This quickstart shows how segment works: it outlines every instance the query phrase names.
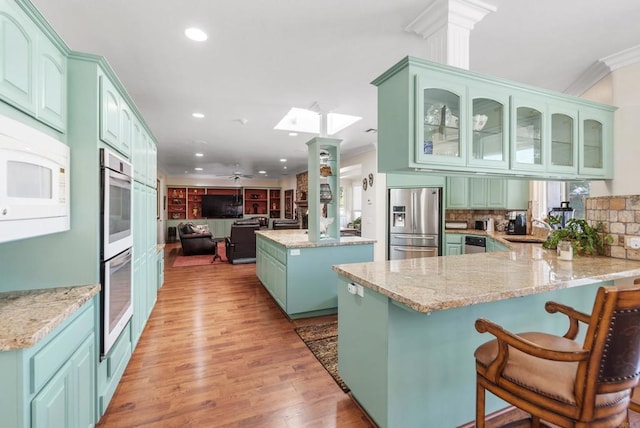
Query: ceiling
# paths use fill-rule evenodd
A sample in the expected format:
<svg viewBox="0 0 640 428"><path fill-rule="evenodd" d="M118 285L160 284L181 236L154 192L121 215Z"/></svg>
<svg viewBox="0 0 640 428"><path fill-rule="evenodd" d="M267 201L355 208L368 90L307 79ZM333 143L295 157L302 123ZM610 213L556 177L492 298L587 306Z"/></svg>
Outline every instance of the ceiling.
<svg viewBox="0 0 640 428"><path fill-rule="evenodd" d="M134 101L158 141L158 168L168 175L225 176L237 171L262 177L257 171L266 170L268 178L278 179L307 169L306 142L315 135L302 133L294 137L273 128L291 107L308 108L315 104L322 110L359 116L363 119L333 137L342 139L342 157L375 148L376 134L367 130L377 128L375 87L369 83L406 55L426 57L426 42L419 36L403 30L433 1L429 0L273 0L214 1L210 0L31 0L72 50L105 56ZM498 8L477 24L470 37L470 70L563 92L599 59L640 44L640 2L634 0L603 1L599 0L485 0ZM196 26L208 33L208 40L198 44L184 37L184 28ZM203 119L192 118L193 111L205 114ZM196 151L204 154L203 158L195 158Z"/></svg>

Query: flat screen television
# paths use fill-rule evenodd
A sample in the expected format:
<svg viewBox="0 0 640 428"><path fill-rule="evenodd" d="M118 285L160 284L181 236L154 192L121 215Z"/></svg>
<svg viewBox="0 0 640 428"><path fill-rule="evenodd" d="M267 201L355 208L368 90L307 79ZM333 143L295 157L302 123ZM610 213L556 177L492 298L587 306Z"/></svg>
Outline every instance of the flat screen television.
<svg viewBox="0 0 640 428"><path fill-rule="evenodd" d="M202 212L202 216L208 218L243 218L243 203L241 194L237 194L235 195L203 195L201 203Z"/></svg>

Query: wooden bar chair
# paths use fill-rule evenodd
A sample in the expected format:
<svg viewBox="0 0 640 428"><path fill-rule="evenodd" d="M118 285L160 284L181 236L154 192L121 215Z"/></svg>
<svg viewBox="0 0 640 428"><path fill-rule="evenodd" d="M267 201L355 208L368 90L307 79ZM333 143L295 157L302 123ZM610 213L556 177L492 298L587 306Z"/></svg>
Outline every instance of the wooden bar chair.
<svg viewBox="0 0 640 428"><path fill-rule="evenodd" d="M630 404L629 405L629 409L635 412L640 413L640 387L636 387L633 391ZM633 283L636 284L640 285L640 278L636 278Z"/></svg>
<svg viewBox="0 0 640 428"><path fill-rule="evenodd" d="M640 285L629 287L602 287L598 289L591 316L564 305L548 301L545 306L548 313L561 312L569 317L569 329L564 336L533 332L516 335L485 319L478 319L474 325L479 333L489 332L497 338L478 347L475 352L477 377L476 392L476 427L485 427L485 390L532 415L532 427L537 428L542 420L564 427L617 427L626 421L632 389L638 384L640 361ZM574 340L578 334L580 321L588 326L583 344Z"/></svg>

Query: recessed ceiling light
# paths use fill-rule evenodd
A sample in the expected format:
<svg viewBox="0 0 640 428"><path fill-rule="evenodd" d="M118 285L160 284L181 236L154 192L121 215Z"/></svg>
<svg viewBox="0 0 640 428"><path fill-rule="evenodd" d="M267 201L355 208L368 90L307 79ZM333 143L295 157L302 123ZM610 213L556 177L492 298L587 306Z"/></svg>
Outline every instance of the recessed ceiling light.
<svg viewBox="0 0 640 428"><path fill-rule="evenodd" d="M287 159L283 158L282 159L281 157L280 162L287 162Z"/></svg>
<svg viewBox="0 0 640 428"><path fill-rule="evenodd" d="M258 171L260 174L266 174L266 171L262 170Z"/></svg>
<svg viewBox="0 0 640 428"><path fill-rule="evenodd" d="M294 137L294 136L298 136L298 133L296 132L289 132L289 134L287 135Z"/></svg>
<svg viewBox="0 0 640 428"><path fill-rule="evenodd" d="M203 113L196 112L192 113L192 115L194 118L203 118L206 116Z"/></svg>
<svg viewBox="0 0 640 428"><path fill-rule="evenodd" d="M202 153L195 153L195 156L198 157L202 157L205 155Z"/></svg>
<svg viewBox="0 0 640 428"><path fill-rule="evenodd" d="M201 42L207 40L208 37L206 33L200 29L191 27L193 28L188 28L185 30L185 34L190 40Z"/></svg>
<svg viewBox="0 0 640 428"><path fill-rule="evenodd" d="M286 170L287 168L287 166L285 166L282 168Z"/></svg>
<svg viewBox="0 0 640 428"><path fill-rule="evenodd" d="M204 169L200 167L195 167L194 170L197 171L201 171Z"/></svg>

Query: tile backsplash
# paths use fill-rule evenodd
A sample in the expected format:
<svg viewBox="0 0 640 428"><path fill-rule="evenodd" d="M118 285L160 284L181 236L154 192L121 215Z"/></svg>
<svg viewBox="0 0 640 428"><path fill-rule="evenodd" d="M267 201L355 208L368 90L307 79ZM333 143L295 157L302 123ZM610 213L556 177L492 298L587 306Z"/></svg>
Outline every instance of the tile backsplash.
<svg viewBox="0 0 640 428"><path fill-rule="evenodd" d="M613 238L613 243L606 248L606 255L617 258L636 260L640 260L640 249L632 249L626 245L629 237L640 237L640 195L623 196L592 197L586 199L586 220L593 225L601 221L605 232Z"/></svg>

